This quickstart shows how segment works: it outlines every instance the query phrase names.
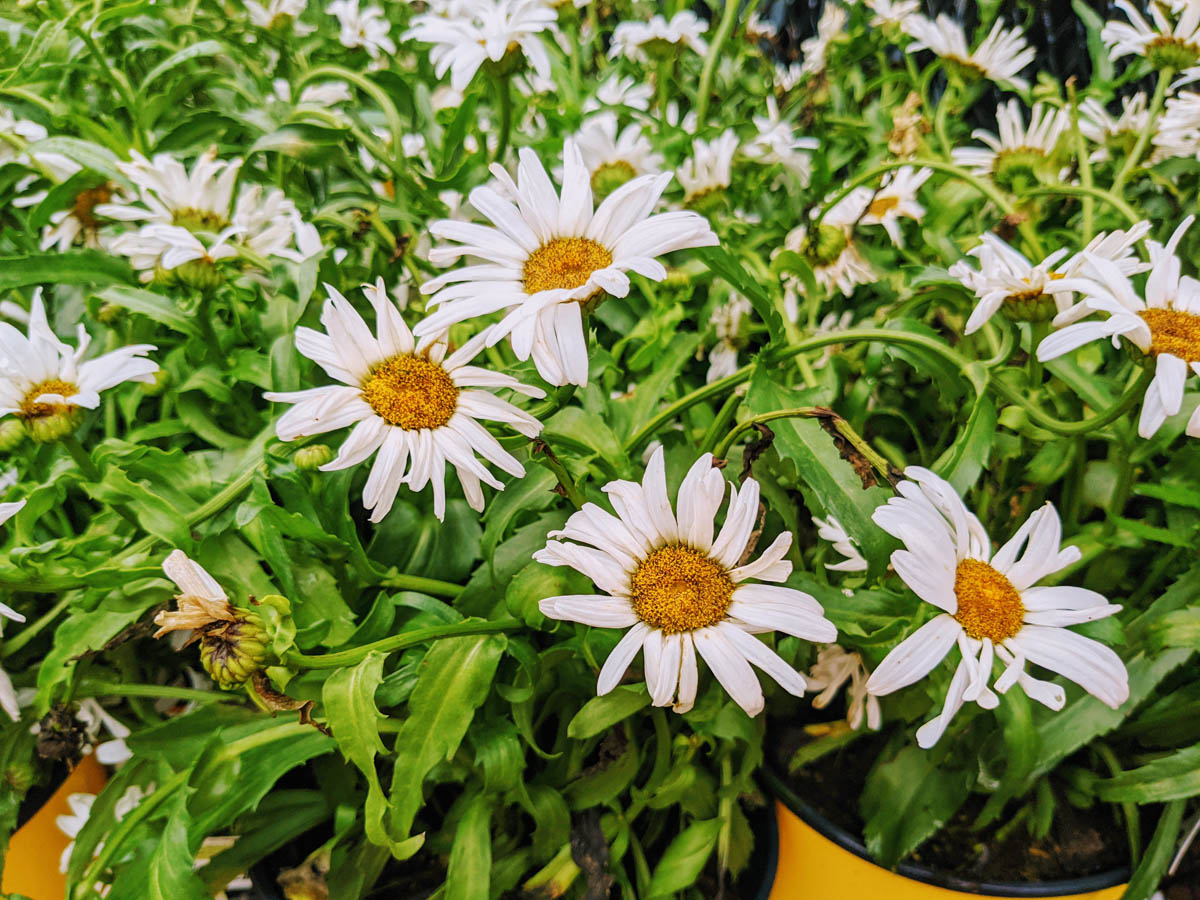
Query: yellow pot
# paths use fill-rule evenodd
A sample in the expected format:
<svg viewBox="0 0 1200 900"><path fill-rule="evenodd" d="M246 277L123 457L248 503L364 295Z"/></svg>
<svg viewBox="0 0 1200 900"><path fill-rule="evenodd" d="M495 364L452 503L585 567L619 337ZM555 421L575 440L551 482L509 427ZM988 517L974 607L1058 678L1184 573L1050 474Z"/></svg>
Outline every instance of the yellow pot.
<svg viewBox="0 0 1200 900"><path fill-rule="evenodd" d="M107 781L105 769L90 754L82 759L40 810L12 835L5 861L0 891L23 894L35 900L63 900L66 892L66 878L59 870L60 857L71 839L56 826L57 816L70 814L67 798L72 793L99 793Z"/></svg>
<svg viewBox="0 0 1200 900"><path fill-rule="evenodd" d="M778 858L775 877L766 900L928 900L962 900L978 896L1040 898L1048 900L1119 900L1125 889L1123 885L1111 885L1113 878L1103 875L1066 881L1017 885L960 884L956 890L920 880L924 875L933 880L936 873L913 866L903 867L908 874L902 874L883 868L869 859L863 846L827 822L819 822L825 834L812 824L807 823L782 802L777 800L775 809L778 828ZM945 877L943 883L953 883Z"/></svg>

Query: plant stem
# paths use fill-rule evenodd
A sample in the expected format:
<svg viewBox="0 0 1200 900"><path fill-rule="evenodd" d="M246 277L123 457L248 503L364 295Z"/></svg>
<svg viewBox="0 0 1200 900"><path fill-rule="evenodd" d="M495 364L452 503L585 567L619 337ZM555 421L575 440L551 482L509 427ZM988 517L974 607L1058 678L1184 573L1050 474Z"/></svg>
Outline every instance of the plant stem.
<svg viewBox="0 0 1200 900"><path fill-rule="evenodd" d="M1160 71L1158 79L1145 124L1138 136L1137 140L1113 182L1111 189L1113 193L1121 193L1124 185L1139 163L1156 127L1170 81L1174 74L1174 69L1167 68Z"/></svg>
<svg viewBox="0 0 1200 900"><path fill-rule="evenodd" d="M337 668L356 664L373 652L389 653L430 641L466 635L501 633L522 627L522 622L513 618L490 620L472 618L451 625L433 626L400 633L353 649L318 655L307 655L294 650L287 652L283 660L286 665L300 668L315 669Z"/></svg>
<svg viewBox="0 0 1200 900"><path fill-rule="evenodd" d="M500 120L500 135L495 155L493 160L501 163L508 148L512 125L513 111L513 106L511 82L511 76L506 75L500 78L497 84L497 89L499 94Z"/></svg>
<svg viewBox="0 0 1200 900"><path fill-rule="evenodd" d="M989 388L1009 402L1020 406L1026 411L1033 422L1044 429L1063 435L1078 435L1092 431L1110 423L1118 418L1131 408L1144 394L1153 374L1149 369L1143 369L1135 383L1127 389L1118 402L1100 414L1077 422L1067 422L1050 416L1043 411L1021 392L997 377L989 381Z"/></svg>
<svg viewBox="0 0 1200 900"><path fill-rule="evenodd" d="M460 585L434 579L404 574L389 575L379 582L380 586L419 592L435 596L443 596L453 598L458 596L464 588Z"/></svg>
<svg viewBox="0 0 1200 900"><path fill-rule="evenodd" d="M1139 813L1137 805L1129 800L1120 803L1123 818L1125 822L1130 853L1131 866L1136 866L1141 854L1141 838ZM1109 770L1111 776L1116 777L1122 774L1123 770L1113 751L1103 742L1098 741L1093 744L1094 749Z"/></svg>
<svg viewBox="0 0 1200 900"><path fill-rule="evenodd" d="M1092 198L1103 200L1119 212L1132 224L1136 224L1142 218L1123 200L1109 191L1087 185L1077 185L1060 184L1056 185L1032 188L1024 193L1028 196L1056 195L1081 196L1086 203ZM1094 235L1092 225L1085 224L1084 244L1088 243ZM1085 204L1085 217L1088 208Z"/></svg>
<svg viewBox="0 0 1200 900"><path fill-rule="evenodd" d="M90 455L80 442L77 436L72 431L61 438L60 442L70 455L86 479L92 482L99 482L101 475Z"/></svg>
<svg viewBox="0 0 1200 900"><path fill-rule="evenodd" d="M216 691L207 691L175 686L147 684L132 684L85 679L78 683L74 693L78 696L104 696L125 697L168 698L199 702L241 702L241 697L236 694L226 694Z"/></svg>
<svg viewBox="0 0 1200 900"><path fill-rule="evenodd" d="M578 489L566 468L548 446L541 442L543 448L539 454L535 449L535 454L540 456L541 460L555 476L566 497L577 510L582 508L586 501Z"/></svg>
<svg viewBox="0 0 1200 900"><path fill-rule="evenodd" d="M0 658L6 658L17 652L34 638L42 630L57 618L70 604L74 598L68 594L64 596L49 610L32 623L23 628L20 632L0 645Z"/></svg>
<svg viewBox="0 0 1200 900"><path fill-rule="evenodd" d="M700 78L696 103L697 125L698 129L703 128L705 123L712 80L722 47L736 24L740 0L725 0L724 10L716 32L710 44L704 62Z"/></svg>
<svg viewBox="0 0 1200 900"><path fill-rule="evenodd" d="M821 414L817 407L797 407L778 410L749 417L741 422L734 428L718 443L713 452L714 458L719 459L725 459L737 438L742 434L758 425L776 419L794 417L812 418Z"/></svg>
<svg viewBox="0 0 1200 900"><path fill-rule="evenodd" d="M1070 117L1073 143L1079 170L1081 186L1087 191L1093 190L1093 175L1089 151L1085 139L1079 126L1079 104L1073 80L1068 79L1066 87L1070 104ZM1092 239L1095 233L1094 222L1094 204L1091 194L1085 194L1082 203L1083 235L1082 243L1086 246Z"/></svg>
<svg viewBox="0 0 1200 900"><path fill-rule="evenodd" d="M673 67L672 60L664 59L659 62L656 72L656 101L658 114L661 121L666 121L666 111L670 74Z"/></svg>
<svg viewBox="0 0 1200 900"><path fill-rule="evenodd" d="M700 453L711 452L719 440L718 436L728 425L732 419L742 399L735 391L727 398L702 438L700 445Z"/></svg>
<svg viewBox="0 0 1200 900"><path fill-rule="evenodd" d="M297 98L306 83L322 78L330 78L344 80L354 85L373 98L382 110L387 121L392 141L390 157L382 157L381 161L387 161L390 168L394 169L396 160L401 159L403 154L402 141L405 131L402 120L394 103L383 89L360 73L340 66L327 64L313 68L301 75L294 87Z"/></svg>

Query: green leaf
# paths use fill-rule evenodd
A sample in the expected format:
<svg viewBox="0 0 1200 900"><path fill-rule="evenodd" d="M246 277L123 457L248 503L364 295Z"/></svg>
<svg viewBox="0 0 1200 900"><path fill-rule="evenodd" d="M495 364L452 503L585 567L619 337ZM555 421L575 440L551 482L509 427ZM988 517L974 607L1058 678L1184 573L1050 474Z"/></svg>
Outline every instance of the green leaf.
<svg viewBox="0 0 1200 900"><path fill-rule="evenodd" d="M135 280L132 271L123 259L93 250L81 250L67 253L31 254L21 257L0 257L0 291L40 284L107 284L116 283L127 284Z"/></svg>
<svg viewBox="0 0 1200 900"><path fill-rule="evenodd" d="M997 416L994 402L987 393L977 397L968 420L953 443L933 465L933 471L948 481L959 494L964 494L972 487L988 464L990 453L996 437Z"/></svg>
<svg viewBox="0 0 1200 900"><path fill-rule="evenodd" d="M891 868L947 823L967 799L972 779L968 771L949 767L934 753L912 746L905 746L892 760L879 760L869 775L860 800L864 821L864 834L868 851L883 866Z"/></svg>
<svg viewBox="0 0 1200 900"><path fill-rule="evenodd" d="M1200 744L1169 754L1140 767L1096 783L1095 792L1103 800L1116 803L1131 802L1140 804L1155 803L1187 798L1200 794Z"/></svg>
<svg viewBox="0 0 1200 900"><path fill-rule="evenodd" d="M1176 851L1186 804L1184 800L1176 800L1167 804L1162 811L1152 839L1136 868L1120 900L1147 900L1156 890Z"/></svg>
<svg viewBox="0 0 1200 900"><path fill-rule="evenodd" d="M111 180L123 182L127 181L117 168L118 158L110 149L96 143L69 136L53 136L31 143L27 151L32 155L47 153L56 153L68 157L85 168L105 176Z"/></svg>
<svg viewBox="0 0 1200 900"><path fill-rule="evenodd" d="M157 812L167 811L166 821L155 825L156 840L151 844L143 844L132 862L118 867L118 874L112 886L112 897L137 897L141 900L208 900L210 895L194 872L196 847L189 835L190 818L187 809L187 792L179 789ZM152 848L148 853L144 851L147 846Z"/></svg>
<svg viewBox="0 0 1200 900"><path fill-rule="evenodd" d="M745 270L739 260L722 247L700 247L692 251L709 269L729 283L736 291L749 300L759 317L767 327L772 342L781 344L787 341L783 321L765 289Z"/></svg>
<svg viewBox="0 0 1200 900"><path fill-rule="evenodd" d="M410 698L408 716L396 738L394 772L391 788L392 813L390 834L406 836L410 833L416 814L422 803L424 779L438 762L450 758L458 749L478 707L487 697L506 642L502 635L481 635L445 639L435 643L421 663L417 684Z"/></svg>
<svg viewBox="0 0 1200 900"><path fill-rule="evenodd" d="M815 420L789 418L772 421L770 426L775 435L774 447L781 457L792 462L826 515L834 515L858 545L875 572L883 570L895 542L871 521L871 513L891 495L880 486L864 490L861 480L849 463L842 459L832 439ZM764 366L753 373L745 403L748 412L754 415L812 404L811 395L775 384Z"/></svg>
<svg viewBox="0 0 1200 900"><path fill-rule="evenodd" d="M646 898L666 896L693 886L715 848L722 823L720 818L694 822L675 837L667 848L654 871L646 891Z"/></svg>
<svg viewBox="0 0 1200 900"><path fill-rule="evenodd" d="M387 751L380 738L378 724L384 717L376 708L374 694L383 679L382 671L386 655L372 651L356 667L340 669L327 679L322 690L322 702L329 726L343 756L366 776L368 789L364 812L367 838L377 845L388 847L397 859L407 858L421 846L403 846L392 841L386 829L385 818L391 814L391 807L380 783L375 763L376 755Z"/></svg>
<svg viewBox="0 0 1200 900"><path fill-rule="evenodd" d="M475 900L488 897L490 890L490 871L492 863L490 825L492 810L492 798L481 792L469 801L456 830L447 868L444 896L447 900Z"/></svg>
<svg viewBox="0 0 1200 900"><path fill-rule="evenodd" d="M175 69L186 61L203 56L212 56L226 52L226 47L222 42L210 39L187 45L164 59L157 65L142 79L140 92L144 93L150 84L162 75Z"/></svg>
<svg viewBox="0 0 1200 900"><path fill-rule="evenodd" d="M619 686L606 695L592 698L577 712L568 725L568 736L574 739L584 739L598 735L642 709L650 705L650 698L644 684Z"/></svg>
<svg viewBox="0 0 1200 900"><path fill-rule="evenodd" d="M145 316L178 332L191 336L199 333L191 319L179 310L172 299L150 291L132 287L112 287L98 292L97 296L106 303L121 307Z"/></svg>
<svg viewBox="0 0 1200 900"><path fill-rule="evenodd" d="M608 461L619 461L624 455L619 441L603 418L578 406L570 406L559 411L546 421L542 436L552 448L569 447L579 452L596 454Z"/></svg>

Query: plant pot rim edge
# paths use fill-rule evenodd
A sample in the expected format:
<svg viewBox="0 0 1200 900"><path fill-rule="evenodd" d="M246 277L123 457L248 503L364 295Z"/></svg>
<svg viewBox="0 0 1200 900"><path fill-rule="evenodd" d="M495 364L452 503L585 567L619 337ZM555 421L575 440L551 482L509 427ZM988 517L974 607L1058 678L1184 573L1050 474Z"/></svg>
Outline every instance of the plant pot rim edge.
<svg viewBox="0 0 1200 900"><path fill-rule="evenodd" d="M879 865L859 838L831 821L813 806L804 800L788 785L780 771L773 764L765 764L760 771L768 794L780 802L807 825L842 849L880 868L912 880L959 892L1001 898L1055 898L1098 891L1124 884L1129 880L1131 872L1127 865L1091 875L1051 881L1029 882L991 882L970 880L926 866L902 862L893 870Z"/></svg>

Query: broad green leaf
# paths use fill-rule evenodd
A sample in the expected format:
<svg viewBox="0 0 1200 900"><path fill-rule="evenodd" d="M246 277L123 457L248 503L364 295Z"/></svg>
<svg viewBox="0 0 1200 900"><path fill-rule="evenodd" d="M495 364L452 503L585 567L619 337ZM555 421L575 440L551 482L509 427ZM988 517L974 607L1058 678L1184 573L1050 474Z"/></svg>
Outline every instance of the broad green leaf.
<svg viewBox="0 0 1200 900"><path fill-rule="evenodd" d="M894 544L891 538L874 524L870 517L875 508L887 500L892 493L877 486L866 490L851 464L842 459L831 436L813 419L775 419L769 426L775 434L774 448L780 456L794 463L798 474L822 509L814 509L813 514L834 515L858 545L874 571L881 571ZM812 405L811 395L773 383L766 367L760 367L753 374L745 403L748 413L755 414Z"/></svg>
<svg viewBox="0 0 1200 900"><path fill-rule="evenodd" d="M565 447L583 453L594 452L607 462L621 459L623 455L621 444L607 423L597 414L576 406L571 406L560 410L546 421L542 436L553 449L560 450Z"/></svg>
<svg viewBox="0 0 1200 900"><path fill-rule="evenodd" d="M734 289L749 301L766 326L773 342L782 344L787 340L782 319L766 291L744 268L739 260L722 247L700 247L692 251L709 269L729 283Z"/></svg>
<svg viewBox="0 0 1200 900"><path fill-rule="evenodd" d="M421 663L417 685L410 698L408 716L396 738L394 770L391 792L392 812L390 834L404 837L410 833L415 816L423 801L424 779L438 762L450 758L458 749L479 705L486 699L506 643L502 635L482 635L443 639L433 645Z"/></svg>
<svg viewBox="0 0 1200 900"><path fill-rule="evenodd" d="M105 176L114 181L126 181L117 168L118 158L111 150L99 144L69 136L51 136L30 144L28 150L31 154L56 153L68 157L85 168Z"/></svg>
<svg viewBox="0 0 1200 900"><path fill-rule="evenodd" d="M182 64L192 59L205 56L212 56L226 52L226 46L220 41L210 39L189 44L164 59L146 74L141 83L140 91L144 93L153 82L165 73L172 71Z"/></svg>
<svg viewBox="0 0 1200 900"><path fill-rule="evenodd" d="M642 709L650 705L650 698L644 684L619 686L608 694L595 697L584 704L571 720L568 726L568 737L579 740L598 735Z"/></svg>
<svg viewBox="0 0 1200 900"><path fill-rule="evenodd" d="M721 819L711 819L692 823L672 840L655 868L646 892L646 898L663 897L693 886L714 850L722 823Z"/></svg>
<svg viewBox="0 0 1200 900"><path fill-rule="evenodd" d="M199 333L197 327L188 316L181 312L171 298L143 289L131 287L111 287L98 292L97 296L106 303L121 307L148 317L185 335L195 335Z"/></svg>
<svg viewBox="0 0 1200 900"><path fill-rule="evenodd" d="M868 778L860 799L866 845L873 858L885 867L891 868L946 824L966 800L973 779L968 771L949 767L935 753L906 745L893 759L877 761Z"/></svg>
<svg viewBox="0 0 1200 900"><path fill-rule="evenodd" d="M565 793L572 809L581 810L611 802L630 786L639 768L639 757L635 743L629 736L632 732L626 727L625 742L617 759L610 759L568 784Z"/></svg>
<svg viewBox="0 0 1200 900"><path fill-rule="evenodd" d="M474 900L487 897L490 891L490 871L492 862L490 826L493 798L487 794L481 792L469 801L456 829L447 867L444 895L447 900Z"/></svg>
<svg viewBox="0 0 1200 900"><path fill-rule="evenodd" d="M117 877L112 886L111 897L136 897L140 900L208 900L210 895L194 871L196 842L189 835L191 820L187 807L187 793L181 790L176 792L155 813L166 812L166 820L155 823L156 840L152 843L142 843L132 861L117 868Z"/></svg>
<svg viewBox="0 0 1200 900"><path fill-rule="evenodd" d="M521 619L532 628L542 628L546 620L539 609L539 602L546 598L555 596L592 593L593 589L589 580L569 568L546 565L532 561L509 581L505 594L505 604L510 614Z"/></svg>
<svg viewBox="0 0 1200 900"><path fill-rule="evenodd" d="M1116 803L1129 801L1140 804L1156 803L1187 798L1200 794L1200 744L1189 748L1182 749L1137 768L1097 782L1095 792L1103 800Z"/></svg>
<svg viewBox="0 0 1200 900"><path fill-rule="evenodd" d="M959 494L966 494L975 484L981 473L987 466L996 435L996 408L989 394L982 394L976 398L971 413L954 442L933 465L932 470L951 483Z"/></svg>
<svg viewBox="0 0 1200 900"><path fill-rule="evenodd" d="M128 284L134 281L132 270L123 259L93 250L81 250L65 253L30 254L22 257L0 257L0 291L40 284Z"/></svg>

